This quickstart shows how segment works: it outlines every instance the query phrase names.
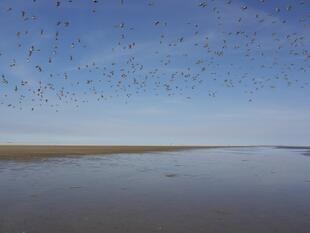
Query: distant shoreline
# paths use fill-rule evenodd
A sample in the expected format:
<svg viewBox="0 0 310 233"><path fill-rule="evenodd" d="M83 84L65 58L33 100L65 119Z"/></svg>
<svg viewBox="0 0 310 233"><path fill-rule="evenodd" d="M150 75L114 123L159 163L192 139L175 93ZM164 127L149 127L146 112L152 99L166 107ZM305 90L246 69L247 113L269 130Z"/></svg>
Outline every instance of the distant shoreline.
<svg viewBox="0 0 310 233"><path fill-rule="evenodd" d="M0 145L0 159L19 159L42 158L63 156L96 155L103 155L125 153L136 153L159 152L178 151L182 150L203 149L228 148L263 147L272 147L282 149L310 149L310 147L300 146L268 146L264 145L246 146L201 146L181 145L177 146L171 145L172 146L136 145L27 145L5 144Z"/></svg>
<svg viewBox="0 0 310 233"><path fill-rule="evenodd" d="M19 159L53 157L61 156L65 156L92 155L100 155L124 153L135 153L156 152L173 151L193 149L212 148L215 147L199 146L138 146L116 145L106 145L102 146L98 145L14 145L10 144L8 145L0 145L0 159Z"/></svg>
<svg viewBox="0 0 310 233"><path fill-rule="evenodd" d="M175 146L156 146L146 145L142 146L126 145L20 145L9 144L5 145L0 145L0 159L19 159L53 157L61 156L65 156L90 155L100 155L124 153L136 153L157 152L174 151L196 149L228 148L231 147L241 147L239 146Z"/></svg>

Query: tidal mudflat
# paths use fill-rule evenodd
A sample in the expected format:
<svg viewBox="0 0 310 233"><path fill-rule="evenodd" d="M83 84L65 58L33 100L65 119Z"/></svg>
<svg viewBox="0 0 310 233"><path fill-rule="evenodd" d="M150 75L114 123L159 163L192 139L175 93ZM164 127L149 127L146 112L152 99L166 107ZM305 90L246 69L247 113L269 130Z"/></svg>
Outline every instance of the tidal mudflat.
<svg viewBox="0 0 310 233"><path fill-rule="evenodd" d="M265 233L269 232L294 233L308 233L310 228L310 148L261 147L251 148L220 148L164 152L137 153L129 154L124 153L102 156L98 155L9 160L0 160L0 233L6 233L112 233L162 232L181 233L218 233Z"/></svg>

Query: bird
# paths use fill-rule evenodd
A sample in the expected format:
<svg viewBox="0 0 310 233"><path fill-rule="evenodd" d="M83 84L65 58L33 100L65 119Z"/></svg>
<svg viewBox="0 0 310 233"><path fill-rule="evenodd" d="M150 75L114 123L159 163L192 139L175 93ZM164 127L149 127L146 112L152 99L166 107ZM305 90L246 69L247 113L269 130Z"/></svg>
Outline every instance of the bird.
<svg viewBox="0 0 310 233"><path fill-rule="evenodd" d="M2 34L11 39L5 41L8 45L0 48L0 61L2 65L0 84L1 90L5 90L7 94L2 96L1 102L12 108L19 109L20 105L29 100L33 103L32 112L44 105L56 108L63 104L73 104L77 107L89 103L94 99L98 102L105 102L115 98L124 98L126 102L134 100L133 96L141 96L146 93L171 97L178 96L186 101L193 101L196 92L202 91L207 92L206 96L215 99L227 89L241 90L245 95L244 100L253 103L258 92L277 88L284 85L289 89L295 85L303 89L310 86L301 77L309 73L309 49L307 27L307 14L294 14L298 9L307 5L307 1L296 1L287 5L279 4L271 5L269 1L259 0L257 9L253 6L241 4L236 1L228 0L221 2L213 0L188 3L188 17L182 17L177 14L165 18L165 13L159 11L157 2L148 0L137 3L137 7L145 12L145 19L133 20L130 15L125 14L109 19L105 18L106 11L115 10L126 11L134 6L123 0L114 5L98 0L84 1L82 9L76 1L69 0L65 1L58 0L42 8L38 1L34 0L20 6L16 5L4 4L4 12L0 15L2 28L8 28L4 23L7 19L15 22ZM23 77L22 81L17 78L20 67L35 72L36 78L31 83L32 77ZM66 4L79 9L79 15L68 14ZM93 41L91 33L98 34L100 39ZM91 57L96 51L103 53L95 59ZM10 95L18 97L14 104ZM52 95L56 96L57 101L48 98ZM288 25L299 25L292 29ZM165 2L165 6L173 8ZM47 20L47 12L51 19Z"/></svg>

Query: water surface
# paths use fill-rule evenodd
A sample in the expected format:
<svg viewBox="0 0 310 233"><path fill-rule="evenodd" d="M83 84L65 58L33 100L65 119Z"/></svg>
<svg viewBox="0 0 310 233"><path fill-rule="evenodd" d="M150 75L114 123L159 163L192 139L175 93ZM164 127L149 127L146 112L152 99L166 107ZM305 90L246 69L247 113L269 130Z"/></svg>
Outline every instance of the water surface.
<svg viewBox="0 0 310 233"><path fill-rule="evenodd" d="M137 154L121 154L98 156L71 157L30 160L0 160L0 233L100 233L104 232L111 233L163 232L182 233L194 232L213 233L219 232L258 233L272 232L291 233L308 233L310 228L310 157L308 148L225 148Z"/></svg>

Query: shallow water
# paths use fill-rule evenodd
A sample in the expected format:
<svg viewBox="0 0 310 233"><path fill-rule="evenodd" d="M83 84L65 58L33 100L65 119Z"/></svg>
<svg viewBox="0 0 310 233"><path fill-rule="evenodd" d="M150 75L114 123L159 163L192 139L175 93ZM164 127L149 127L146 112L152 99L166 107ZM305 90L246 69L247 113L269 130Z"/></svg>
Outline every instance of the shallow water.
<svg viewBox="0 0 310 233"><path fill-rule="evenodd" d="M223 148L215 149L154 153L54 158L38 160L16 161L0 161L0 233L87 233L150 232L207 233L228 232L249 233L279 232L296 233L309 232L310 226L310 165L309 148Z"/></svg>

